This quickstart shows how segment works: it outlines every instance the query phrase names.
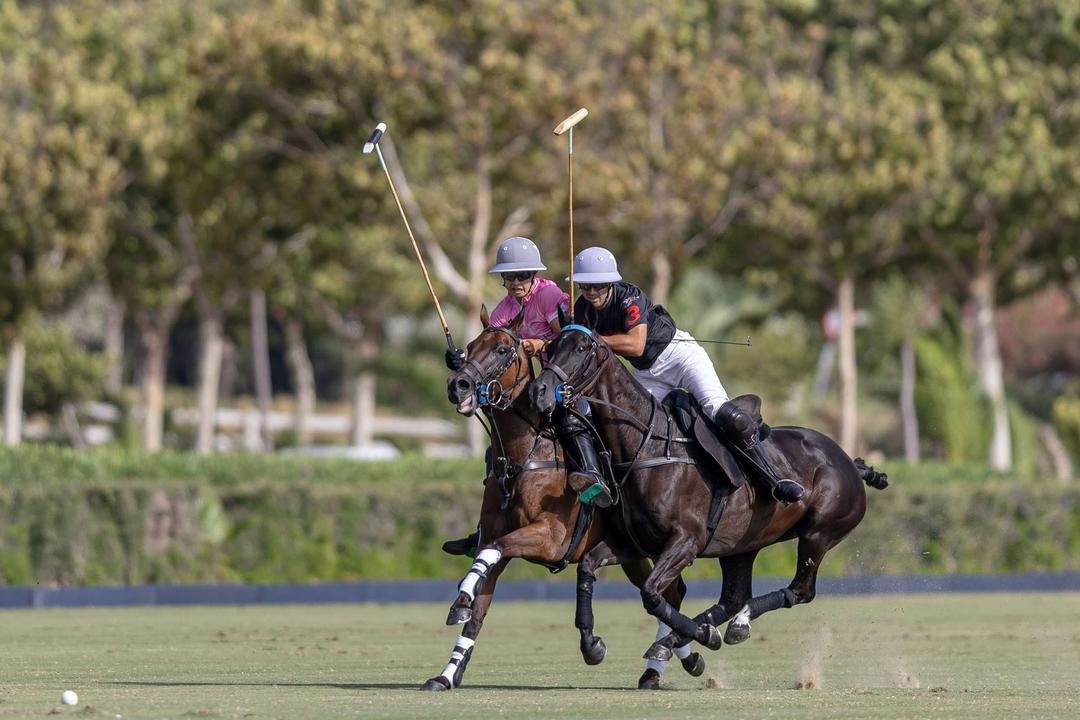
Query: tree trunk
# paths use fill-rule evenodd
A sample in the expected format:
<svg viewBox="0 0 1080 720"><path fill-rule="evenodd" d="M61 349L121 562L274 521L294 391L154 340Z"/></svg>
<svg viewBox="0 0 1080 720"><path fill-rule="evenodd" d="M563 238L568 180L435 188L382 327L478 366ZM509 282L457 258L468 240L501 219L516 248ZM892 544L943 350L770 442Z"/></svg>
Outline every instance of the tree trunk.
<svg viewBox="0 0 1080 720"><path fill-rule="evenodd" d="M105 389L108 393L116 394L121 390L123 382L123 355L125 307L124 302L117 300L112 300L109 304L106 317L105 338L105 346L104 350L106 362Z"/></svg>
<svg viewBox="0 0 1080 720"><path fill-rule="evenodd" d="M8 345L4 387L4 441L7 446L17 446L21 441L23 402L23 388L25 376L25 366L26 352L25 341L17 329L10 337Z"/></svg>
<svg viewBox="0 0 1080 720"><path fill-rule="evenodd" d="M370 362L377 356L379 340L376 334L367 329L358 343L358 355L361 365L361 369L352 380L352 418L350 443L356 447L370 445L374 437L373 427L374 423L376 378L370 367Z"/></svg>
<svg viewBox="0 0 1080 720"><path fill-rule="evenodd" d="M920 461L920 443L918 421L915 402L916 368L914 345L910 338L906 338L901 342L900 355L901 378L900 389L900 409L904 446L905 460L910 463L916 463Z"/></svg>
<svg viewBox="0 0 1080 720"><path fill-rule="evenodd" d="M670 258L667 252L659 249L652 254L652 263L653 279L650 297L656 304L666 305L671 286L672 280L672 268Z"/></svg>
<svg viewBox="0 0 1080 720"><path fill-rule="evenodd" d="M142 318L138 324L144 356L141 374L141 390L143 413L142 445L145 450L155 452L162 450L165 385L165 367L168 338L167 331Z"/></svg>
<svg viewBox="0 0 1080 720"><path fill-rule="evenodd" d="M855 351L855 330L854 279L850 277L841 278L837 291L837 297L840 316L840 325L838 342L839 350L841 413L840 443L844 450L850 454L854 454L858 451L857 412L857 369Z"/></svg>
<svg viewBox="0 0 1080 720"><path fill-rule="evenodd" d="M1012 464L1012 454L1010 428L1004 386L1003 370L995 325L995 278L990 271L982 271L969 284L969 293L975 305L974 346L976 365L982 391L991 402L993 421L993 432L989 453L989 463L994 470L1009 470Z"/></svg>
<svg viewBox="0 0 1080 720"><path fill-rule="evenodd" d="M222 354L220 376L218 385L219 391L219 403L227 403L236 397L236 387L238 372L238 354L236 346L229 338L223 336L222 345Z"/></svg>
<svg viewBox="0 0 1080 720"><path fill-rule="evenodd" d="M314 374L303 336L303 326L301 322L293 319L285 319L284 324L286 347L286 359L291 372L296 396L294 415L294 425L297 444L301 446L309 445L311 441L311 433L309 429L309 419L315 408L316 396Z"/></svg>
<svg viewBox="0 0 1080 720"><path fill-rule="evenodd" d="M273 450L273 439L269 421L272 401L272 391L267 326L266 297L263 289L253 289L250 294L251 333L254 381L257 407L259 412L259 433L263 451Z"/></svg>
<svg viewBox="0 0 1080 720"><path fill-rule="evenodd" d="M62 404L61 413L61 424L66 435L68 436L73 448L77 450L84 449L86 445L78 419L76 409L74 404L70 402L66 402Z"/></svg>
<svg viewBox="0 0 1080 720"><path fill-rule="evenodd" d="M1038 434L1046 450L1054 472L1059 481L1063 484L1067 484L1073 480L1074 474L1072 463L1069 454L1054 427L1048 423L1039 423Z"/></svg>
<svg viewBox="0 0 1080 720"><path fill-rule="evenodd" d="M195 447L196 453L205 455L212 452L216 422L221 364L224 343L223 334L223 318L221 312L215 309L204 311L199 323L200 354L199 367L199 378L197 391L199 418Z"/></svg>

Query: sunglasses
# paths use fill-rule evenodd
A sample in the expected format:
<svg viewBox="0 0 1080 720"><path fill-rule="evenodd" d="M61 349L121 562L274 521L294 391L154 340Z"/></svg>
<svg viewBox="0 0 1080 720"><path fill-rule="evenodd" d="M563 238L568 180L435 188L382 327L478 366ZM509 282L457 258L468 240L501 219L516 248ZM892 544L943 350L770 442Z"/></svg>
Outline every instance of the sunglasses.
<svg viewBox="0 0 1080 720"><path fill-rule="evenodd" d="M610 287L611 283L595 284L589 284L579 283L578 286L582 292L598 292Z"/></svg>
<svg viewBox="0 0 1080 720"><path fill-rule="evenodd" d="M517 273L501 273L501 276L504 282L514 282L512 281L523 282L531 279L535 276L535 272L521 272Z"/></svg>

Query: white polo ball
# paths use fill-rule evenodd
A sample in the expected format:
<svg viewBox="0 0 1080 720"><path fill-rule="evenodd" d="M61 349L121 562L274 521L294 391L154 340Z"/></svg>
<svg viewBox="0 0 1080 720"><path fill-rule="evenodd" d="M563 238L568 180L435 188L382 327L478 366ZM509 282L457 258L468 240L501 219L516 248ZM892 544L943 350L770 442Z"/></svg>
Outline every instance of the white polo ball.
<svg viewBox="0 0 1080 720"><path fill-rule="evenodd" d="M78 704L78 697L77 693L71 690L64 690L61 695L61 704L73 706Z"/></svg>

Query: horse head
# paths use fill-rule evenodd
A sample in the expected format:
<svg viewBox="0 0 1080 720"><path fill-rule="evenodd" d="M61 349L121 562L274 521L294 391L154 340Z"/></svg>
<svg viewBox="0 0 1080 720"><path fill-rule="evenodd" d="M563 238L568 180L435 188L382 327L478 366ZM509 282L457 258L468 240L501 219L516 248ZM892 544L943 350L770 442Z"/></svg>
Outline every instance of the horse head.
<svg viewBox="0 0 1080 720"><path fill-rule="evenodd" d="M548 347L549 361L541 374L529 387L529 398L535 411L543 415L549 415L558 403L568 404L593 387L612 356L612 351L594 331L582 325L572 324L565 326L559 336Z"/></svg>
<svg viewBox="0 0 1080 720"><path fill-rule="evenodd" d="M529 362L519 333L522 321L521 312L508 326L492 327L486 308L482 308L480 317L485 329L467 345L465 365L449 377L447 385L449 401L456 405L458 413L471 416L478 409L485 406L504 410L518 397L530 375Z"/></svg>

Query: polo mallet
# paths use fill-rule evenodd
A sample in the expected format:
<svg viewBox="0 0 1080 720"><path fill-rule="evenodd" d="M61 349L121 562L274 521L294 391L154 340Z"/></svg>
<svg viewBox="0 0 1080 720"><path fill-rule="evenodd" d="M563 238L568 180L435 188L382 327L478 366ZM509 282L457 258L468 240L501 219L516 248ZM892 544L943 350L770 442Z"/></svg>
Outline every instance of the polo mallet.
<svg viewBox="0 0 1080 720"><path fill-rule="evenodd" d="M574 286L573 275L574 250L573 231L574 227L573 220L573 165L572 161L573 151L573 127L588 115L588 109L581 108L558 124L553 131L555 135L562 135L568 132L568 166L569 188L568 196L569 218L569 257L570 261L569 282L569 294L573 303Z"/></svg>
<svg viewBox="0 0 1080 720"><path fill-rule="evenodd" d="M411 240L413 248L422 270L424 278L432 298L443 329L448 348L452 351L456 349L450 330L431 282L427 268L402 205L378 143L387 129L386 123L379 122L362 149L363 154L369 154L374 150L389 183L394 198Z"/></svg>

